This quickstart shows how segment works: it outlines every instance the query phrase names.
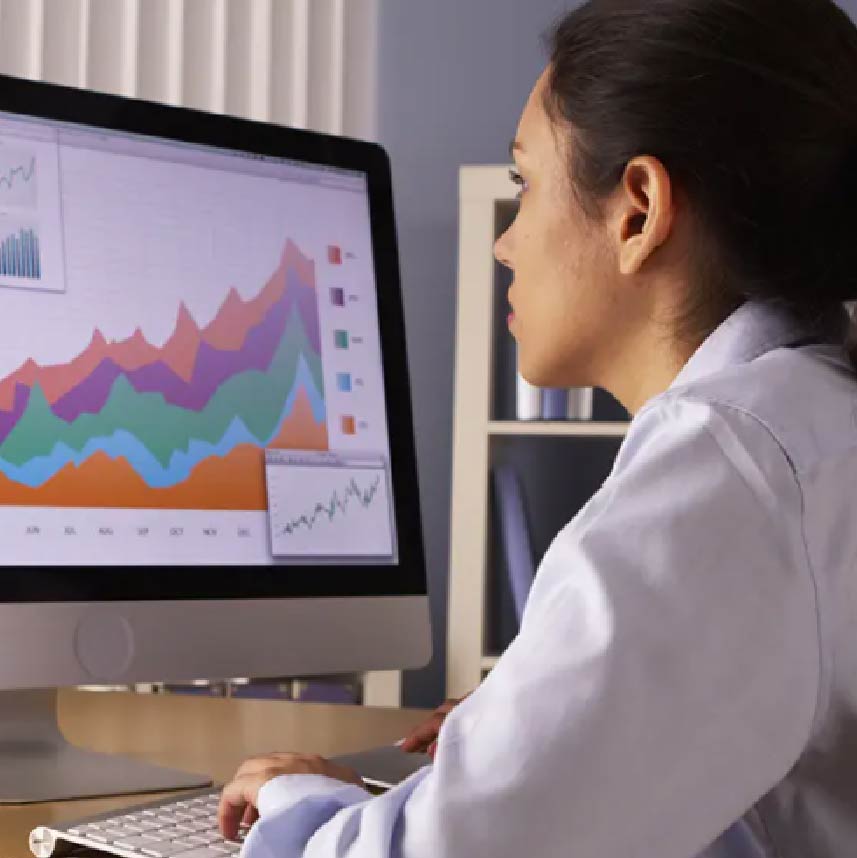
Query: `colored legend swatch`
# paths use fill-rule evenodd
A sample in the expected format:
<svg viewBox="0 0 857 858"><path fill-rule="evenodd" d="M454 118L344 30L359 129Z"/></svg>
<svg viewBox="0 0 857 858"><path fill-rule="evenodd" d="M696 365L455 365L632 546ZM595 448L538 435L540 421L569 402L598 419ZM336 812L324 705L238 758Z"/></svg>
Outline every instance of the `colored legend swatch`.
<svg viewBox="0 0 857 858"><path fill-rule="evenodd" d="M336 380L337 378L337 389L342 392L351 392L352 388L352 382L350 373L337 373Z"/></svg>
<svg viewBox="0 0 857 858"><path fill-rule="evenodd" d="M342 265L342 252L340 247L331 244L328 248L328 262L332 265Z"/></svg>
<svg viewBox="0 0 857 858"><path fill-rule="evenodd" d="M345 435L356 435L356 422L354 416L342 416L341 423L342 433Z"/></svg>
<svg viewBox="0 0 857 858"><path fill-rule="evenodd" d="M335 347L338 349L348 349L349 345L349 336L347 331L343 330L335 330Z"/></svg>
<svg viewBox="0 0 857 858"><path fill-rule="evenodd" d="M343 307L345 304L345 300L344 289L337 287L330 287L330 296L331 304L338 307Z"/></svg>

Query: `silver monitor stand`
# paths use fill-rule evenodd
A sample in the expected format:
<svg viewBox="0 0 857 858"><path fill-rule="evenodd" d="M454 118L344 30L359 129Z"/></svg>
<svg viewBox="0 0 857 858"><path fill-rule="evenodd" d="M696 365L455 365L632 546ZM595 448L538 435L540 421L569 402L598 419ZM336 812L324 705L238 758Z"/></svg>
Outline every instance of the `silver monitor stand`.
<svg viewBox="0 0 857 858"><path fill-rule="evenodd" d="M206 777L143 763L127 757L84 750L69 744L60 731L57 720L57 699L55 690L0 691L0 804L17 804L163 791L176 789L206 787L212 782Z"/></svg>

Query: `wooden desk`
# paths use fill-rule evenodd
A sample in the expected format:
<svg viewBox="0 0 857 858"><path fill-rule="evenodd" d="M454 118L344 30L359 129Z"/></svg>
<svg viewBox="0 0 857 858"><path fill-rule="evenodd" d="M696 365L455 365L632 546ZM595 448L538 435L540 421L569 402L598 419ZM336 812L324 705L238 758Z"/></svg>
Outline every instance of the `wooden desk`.
<svg viewBox="0 0 857 858"><path fill-rule="evenodd" d="M229 779L243 758L275 750L293 750L332 756L395 741L426 717L426 711L270 701L199 698L180 695L143 695L65 690L59 694L59 721L65 736L75 744L95 750L119 753L168 766L208 774L217 784ZM27 845L28 832L37 825L74 819L152 800L159 796L148 795L94 800L0 807L0 858L32 858Z"/></svg>

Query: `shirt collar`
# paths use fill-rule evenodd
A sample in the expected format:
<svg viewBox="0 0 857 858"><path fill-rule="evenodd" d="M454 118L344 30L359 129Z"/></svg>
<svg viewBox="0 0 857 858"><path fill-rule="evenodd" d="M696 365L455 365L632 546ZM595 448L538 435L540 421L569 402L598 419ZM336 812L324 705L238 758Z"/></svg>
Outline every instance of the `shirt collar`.
<svg viewBox="0 0 857 858"><path fill-rule="evenodd" d="M747 301L739 307L717 327L694 353L670 385L670 389L716 372L733 364L749 362L774 349L799 343L808 338L817 338L820 342L841 344L845 342L851 318L844 306L838 305L815 325L797 320L784 309L761 301Z"/></svg>

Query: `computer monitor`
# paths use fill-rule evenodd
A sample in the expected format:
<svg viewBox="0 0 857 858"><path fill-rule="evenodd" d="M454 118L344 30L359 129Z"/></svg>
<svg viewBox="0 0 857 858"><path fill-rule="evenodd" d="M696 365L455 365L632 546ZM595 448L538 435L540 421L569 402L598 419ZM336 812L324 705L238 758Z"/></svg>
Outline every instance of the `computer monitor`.
<svg viewBox="0 0 857 858"><path fill-rule="evenodd" d="M190 786L200 780L158 770L134 770L130 761L88 756L64 743L56 729L53 692L32 691L70 685L321 674L419 667L430 658L428 607L389 162L375 144L0 76L0 690L0 801L26 801Z"/></svg>

